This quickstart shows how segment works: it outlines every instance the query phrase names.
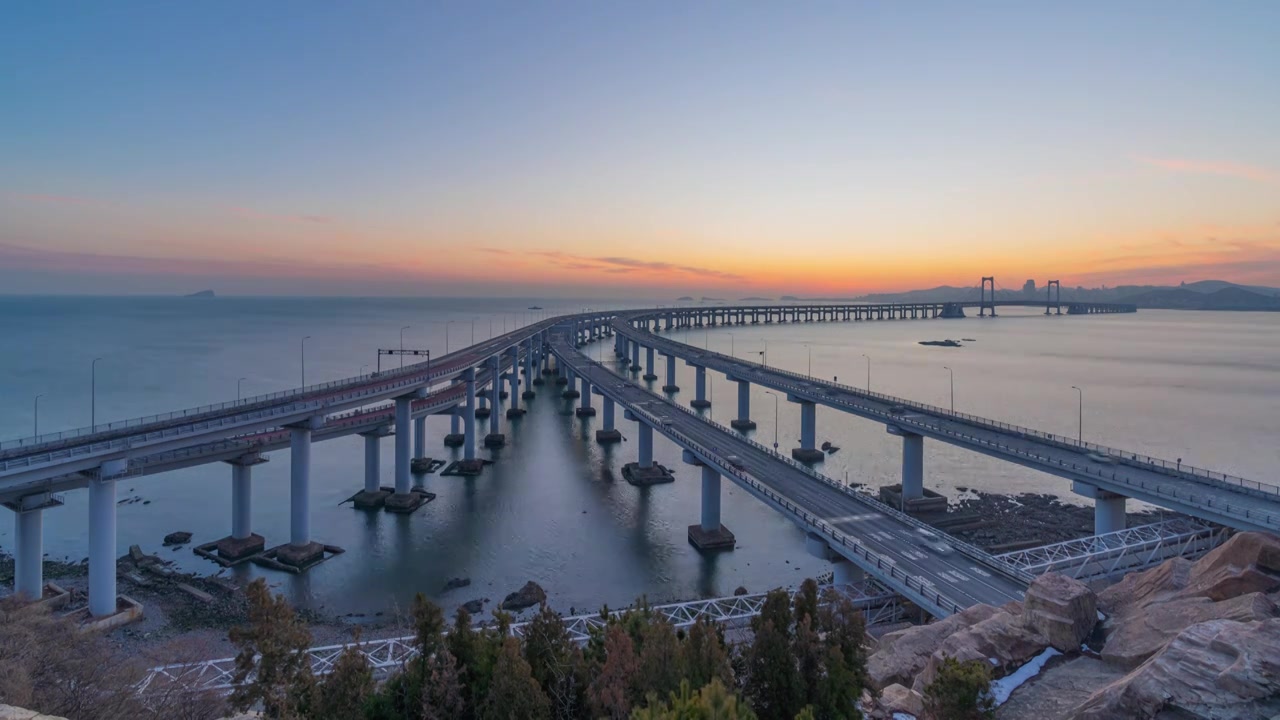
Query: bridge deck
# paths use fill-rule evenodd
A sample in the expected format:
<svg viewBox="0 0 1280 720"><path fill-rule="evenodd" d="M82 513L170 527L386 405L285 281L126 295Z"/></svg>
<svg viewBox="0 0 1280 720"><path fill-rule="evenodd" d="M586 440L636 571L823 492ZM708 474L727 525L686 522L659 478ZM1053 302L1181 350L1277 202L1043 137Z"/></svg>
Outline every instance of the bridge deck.
<svg viewBox="0 0 1280 720"><path fill-rule="evenodd" d="M624 336L699 365L819 404L1056 475L1240 529L1280 532L1280 489L1261 483L1242 484L1173 469L1137 455L1095 446L1079 446L1063 438L1025 428L940 409L901 398L866 391L765 366L684 344L634 327L623 317L614 321L615 330Z"/></svg>
<svg viewBox="0 0 1280 720"><path fill-rule="evenodd" d="M619 376L600 364L588 359L562 339L552 339L552 352L567 366L621 406L651 417L666 418L653 423L655 429L685 447L696 446L731 480L796 519L801 524L828 537L834 549L896 591L942 615L979 603L1000 604L1023 597L1026 581L1003 573L998 564L986 565L957 551L942 555L925 548L916 524L847 488L829 480L823 482L810 471L728 429L712 423ZM939 606L934 599L919 600L922 583L926 593L933 592L942 598ZM731 454L740 458L741 473L735 471L725 458Z"/></svg>

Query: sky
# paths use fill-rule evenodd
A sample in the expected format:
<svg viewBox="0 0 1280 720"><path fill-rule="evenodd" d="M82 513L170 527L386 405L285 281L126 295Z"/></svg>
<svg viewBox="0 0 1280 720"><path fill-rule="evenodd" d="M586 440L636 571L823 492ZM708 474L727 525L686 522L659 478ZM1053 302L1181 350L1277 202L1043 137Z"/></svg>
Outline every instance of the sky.
<svg viewBox="0 0 1280 720"><path fill-rule="evenodd" d="M11 3L0 26L0 293L184 293L210 288L221 294L636 297L854 294L948 285L973 286L986 274L1015 289L1027 278L1091 287L1217 279L1280 286L1280 2L1197 2L718 2L120 2Z"/></svg>

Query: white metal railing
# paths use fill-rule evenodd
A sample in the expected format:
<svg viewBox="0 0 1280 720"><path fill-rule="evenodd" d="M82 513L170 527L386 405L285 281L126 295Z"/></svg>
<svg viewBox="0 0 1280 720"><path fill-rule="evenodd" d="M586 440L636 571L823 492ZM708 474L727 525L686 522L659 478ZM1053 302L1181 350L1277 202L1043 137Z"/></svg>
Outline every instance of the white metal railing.
<svg viewBox="0 0 1280 720"><path fill-rule="evenodd" d="M1036 575L1056 571L1082 579L1110 576L1152 566L1174 556L1192 560L1224 542L1231 532L1220 526L1187 518L1175 519L1002 554L1001 558Z"/></svg>
<svg viewBox="0 0 1280 720"><path fill-rule="evenodd" d="M675 628L686 628L703 619L726 625L748 621L760 612L768 593L755 594L689 601L613 611L608 615L598 612L562 618L572 641L582 644L590 639L592 628L605 627L609 619L631 610L644 610L671 623ZM314 675L320 676L330 673L339 656L350 647L359 651L379 679L403 667L405 662L417 656L416 636L408 635L315 647L307 650ZM171 664L153 668L139 685L139 693L146 693L176 684L191 692L227 692L235 687L235 657L186 663ZM863 610L867 626L896 621L902 614L895 595L872 581L846 585L825 585L820 588L820 605L829 602L829 590L851 600L856 608ZM512 635L521 637L530 622L524 621L510 625ZM492 627L492 622L475 627ZM793 597L797 590L792 588L788 590Z"/></svg>
<svg viewBox="0 0 1280 720"><path fill-rule="evenodd" d="M774 367L756 365L713 351L701 349L654 335L618 322L614 328L632 338L642 334L654 345L680 349L682 355L696 359L708 357L753 371L786 376L822 387L837 388L850 395L914 409L943 419L957 421L1074 451L1090 451L1106 455L1124 463L1174 477L1184 477L1193 481L1208 480L1222 484L1229 489L1237 488L1280 498L1280 486L1245 479L1240 477L1087 442L1072 441L1062 436L964 413L960 413L907 399L866 390ZM903 423L902 416L888 414L877 409L845 402L848 406L857 408L861 412L891 417L895 423ZM816 388L792 385L792 389L812 394ZM835 404L840 399L824 395L820 401ZM946 432L942 428L929 427L937 431Z"/></svg>

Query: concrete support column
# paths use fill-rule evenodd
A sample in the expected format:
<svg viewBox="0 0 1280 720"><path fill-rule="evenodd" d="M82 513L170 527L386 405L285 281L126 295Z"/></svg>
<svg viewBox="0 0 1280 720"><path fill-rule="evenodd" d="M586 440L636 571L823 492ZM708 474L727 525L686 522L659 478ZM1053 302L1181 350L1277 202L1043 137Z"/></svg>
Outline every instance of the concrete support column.
<svg viewBox="0 0 1280 720"><path fill-rule="evenodd" d="M89 483L89 606L91 616L102 617L114 614L117 608L116 577L117 542L116 525L116 482L112 480L96 480Z"/></svg>
<svg viewBox="0 0 1280 720"><path fill-rule="evenodd" d="M252 532L251 521L252 498L251 465L239 463L232 463L232 524L231 537L236 540L248 539Z"/></svg>
<svg viewBox="0 0 1280 720"><path fill-rule="evenodd" d="M825 457L825 452L816 448L816 405L812 402L790 398L799 403L801 411L801 428L800 447L792 449L792 457L802 462L817 462Z"/></svg>
<svg viewBox="0 0 1280 720"><path fill-rule="evenodd" d="M464 447L464 460L474 460L476 456L475 421L476 393L474 368L468 368L464 375L465 380L467 401L464 418L464 432L465 436Z"/></svg>
<svg viewBox="0 0 1280 720"><path fill-rule="evenodd" d="M509 378L509 394L510 398L509 407L507 413L508 417L516 416L522 413L520 406L521 393L520 392L520 365L518 351L513 350L510 354L511 360L511 368Z"/></svg>
<svg viewBox="0 0 1280 720"><path fill-rule="evenodd" d="M411 482L410 429L413 424L411 417L412 398L408 397L395 398L395 439L394 443L395 463L395 471L394 482L396 494L406 494L410 492Z"/></svg>
<svg viewBox="0 0 1280 720"><path fill-rule="evenodd" d="M290 471L291 475L290 494L290 545L300 548L310 544L310 519L309 496L311 435L310 428L292 427L290 431Z"/></svg>
<svg viewBox="0 0 1280 720"><path fill-rule="evenodd" d="M865 579L865 574L862 569L843 557L839 557L832 561L833 577L833 584L840 585L845 585L860 582Z"/></svg>
<svg viewBox="0 0 1280 720"><path fill-rule="evenodd" d="M592 392L591 384L585 376L581 380L580 405L576 411L577 417L588 417L596 415L595 410L592 406L591 396Z"/></svg>
<svg viewBox="0 0 1280 720"><path fill-rule="evenodd" d="M611 431L615 429L615 405L613 400L608 397L602 397L603 411L603 429Z"/></svg>
<svg viewBox="0 0 1280 720"><path fill-rule="evenodd" d="M415 419L413 423L414 429L414 447L413 458L426 458L426 417L424 416Z"/></svg>
<svg viewBox="0 0 1280 720"><path fill-rule="evenodd" d="M737 418L731 421L731 427L740 430L748 430L757 428L756 423L750 419L750 385L749 381L741 380L737 380L738 390L737 388L738 402Z"/></svg>
<svg viewBox="0 0 1280 720"><path fill-rule="evenodd" d="M505 436L500 431L498 404L500 398L502 381L501 376L501 358L495 355L488 360L488 367L490 378L490 385L487 394L490 399L489 431L485 438L485 447L492 448L502 447L505 443Z"/></svg>
<svg viewBox="0 0 1280 720"><path fill-rule="evenodd" d="M461 434L461 417L459 411L455 408L451 413L450 420L451 434L456 435Z"/></svg>
<svg viewBox="0 0 1280 720"><path fill-rule="evenodd" d="M691 407L699 409L708 408L711 404L706 397L706 385L707 381L706 374L706 368L698 365L695 369L695 398L691 403Z"/></svg>
<svg viewBox="0 0 1280 720"><path fill-rule="evenodd" d="M710 533L718 531L721 525L721 477L719 472L711 466L703 465L701 469L701 480L702 502L700 526L704 533Z"/></svg>
<svg viewBox="0 0 1280 720"><path fill-rule="evenodd" d="M653 455L652 451L653 441L653 428L642 422L638 424L638 433L639 437L638 448L638 464L641 469L648 469L652 467L653 463Z"/></svg>
<svg viewBox="0 0 1280 720"><path fill-rule="evenodd" d="M680 390L676 382L676 357L673 355L666 355L666 381L662 389L665 392L676 392Z"/></svg>
<svg viewBox="0 0 1280 720"><path fill-rule="evenodd" d="M646 362L644 380L649 381L656 380L657 376L655 372L656 368L655 361L655 349L652 347L646 347Z"/></svg>
<svg viewBox="0 0 1280 720"><path fill-rule="evenodd" d="M636 342L631 342L631 352L632 356L630 370L633 372L637 372L641 369L640 362L640 345Z"/></svg>
<svg viewBox="0 0 1280 720"><path fill-rule="evenodd" d="M903 440L902 477L902 489L903 497L908 501L923 498L923 436L917 434L904 432L902 436Z"/></svg>
<svg viewBox="0 0 1280 720"><path fill-rule="evenodd" d="M29 600L40 600L43 596L43 526L41 509L16 510L14 514L15 522L14 536L16 545L14 556L15 564L14 591L17 596Z"/></svg>
<svg viewBox="0 0 1280 720"><path fill-rule="evenodd" d="M1095 534L1098 535L1123 530L1126 526L1126 497L1100 491L1095 500Z"/></svg>

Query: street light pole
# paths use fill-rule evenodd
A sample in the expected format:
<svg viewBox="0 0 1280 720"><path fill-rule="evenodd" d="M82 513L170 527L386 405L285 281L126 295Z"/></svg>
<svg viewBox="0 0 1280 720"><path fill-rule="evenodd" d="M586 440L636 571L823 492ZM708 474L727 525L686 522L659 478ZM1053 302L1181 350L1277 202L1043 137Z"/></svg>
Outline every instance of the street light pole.
<svg viewBox="0 0 1280 720"><path fill-rule="evenodd" d="M403 368L404 364L404 356L403 354L404 346L403 338L405 329L409 329L413 326L403 326L400 330L400 349L402 353L400 363L400 367Z"/></svg>
<svg viewBox="0 0 1280 720"><path fill-rule="evenodd" d="M301 387L306 388L305 379L305 341L312 336L304 336L301 340L300 344L301 368L301 380L302 382Z"/></svg>
<svg viewBox="0 0 1280 720"><path fill-rule="evenodd" d="M730 338L731 342L731 356L736 359L736 353L734 347L734 333L727 333Z"/></svg>
<svg viewBox="0 0 1280 720"><path fill-rule="evenodd" d="M871 360L869 356L865 354L862 354L862 357L866 359L866 389L868 393L870 392L871 378Z"/></svg>
<svg viewBox="0 0 1280 720"><path fill-rule="evenodd" d="M774 393L770 391L765 391L765 394L773 396L775 407L774 438L773 447L776 453L778 446L778 396Z"/></svg>
<svg viewBox="0 0 1280 720"><path fill-rule="evenodd" d="M1076 386L1070 386L1078 391L1078 444L1083 445L1082 425L1083 411L1083 393L1082 389Z"/></svg>
<svg viewBox="0 0 1280 720"><path fill-rule="evenodd" d="M44 394L37 394L34 399L34 410L33 433L33 437L37 436L39 435L38 428L38 414L39 400Z"/></svg>
<svg viewBox="0 0 1280 720"><path fill-rule="evenodd" d="M807 365L808 363L807 376L812 378L812 360L811 345L807 343L803 343L807 351Z"/></svg>
<svg viewBox="0 0 1280 720"><path fill-rule="evenodd" d="M242 396L241 391L243 381L248 378L242 377L237 379L237 404L241 401Z"/></svg>
<svg viewBox="0 0 1280 720"><path fill-rule="evenodd" d="M955 411L954 406L954 373L952 369L946 366L943 368L949 372L950 380L950 408L953 415Z"/></svg>
<svg viewBox="0 0 1280 720"><path fill-rule="evenodd" d="M103 358L97 357L91 362L91 432L96 432L96 364Z"/></svg>
<svg viewBox="0 0 1280 720"><path fill-rule="evenodd" d="M445 322L446 326L446 355L450 353L449 346L450 348L449 339L449 328L451 324L456 321L451 320Z"/></svg>

